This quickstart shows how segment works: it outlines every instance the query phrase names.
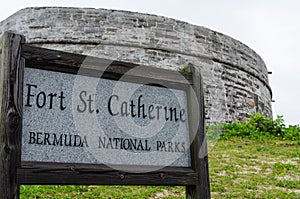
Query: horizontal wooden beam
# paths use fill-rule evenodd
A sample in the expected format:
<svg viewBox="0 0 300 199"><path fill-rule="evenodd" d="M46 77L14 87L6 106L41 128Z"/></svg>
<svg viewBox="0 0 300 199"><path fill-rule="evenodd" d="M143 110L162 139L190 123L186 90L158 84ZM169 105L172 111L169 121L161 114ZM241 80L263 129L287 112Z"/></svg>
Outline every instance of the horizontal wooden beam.
<svg viewBox="0 0 300 199"><path fill-rule="evenodd" d="M181 87L186 88L186 86L192 84L192 74L187 72L175 71L159 68L152 67L117 61L86 56L84 55L79 55L65 52L46 49L32 46L24 44L22 48L22 55L26 60L26 67L35 68L81 75L103 78L126 81L139 83L143 83L165 84L162 86L173 88L179 88Z"/></svg>
<svg viewBox="0 0 300 199"><path fill-rule="evenodd" d="M22 163L22 167L18 170L18 174L21 184L43 184L47 185L54 184L66 185L70 184L83 185L171 185L169 186L178 185L184 186L187 185L196 185L199 180L198 174L190 168L178 167L164 167L164 168L144 166L118 166L114 165L113 168L105 165L77 164L53 163L23 162Z"/></svg>

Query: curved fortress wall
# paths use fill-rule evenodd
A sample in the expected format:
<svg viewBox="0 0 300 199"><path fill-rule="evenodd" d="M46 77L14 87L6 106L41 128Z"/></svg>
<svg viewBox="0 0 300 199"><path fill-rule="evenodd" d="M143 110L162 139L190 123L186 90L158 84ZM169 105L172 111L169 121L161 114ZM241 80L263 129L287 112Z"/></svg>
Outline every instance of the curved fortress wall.
<svg viewBox="0 0 300 199"><path fill-rule="evenodd" d="M201 68L204 81L207 122L212 123L228 122L242 120L248 117L250 112L260 112L268 116L272 116L271 102L272 92L268 82L268 71L261 57L248 47L240 42L230 37L206 28L189 24L178 20L152 15L122 11L99 9L61 8L26 8L16 13L0 23L0 34L8 30L25 35L27 43L42 47L104 58L169 69L178 70L190 64Z"/></svg>

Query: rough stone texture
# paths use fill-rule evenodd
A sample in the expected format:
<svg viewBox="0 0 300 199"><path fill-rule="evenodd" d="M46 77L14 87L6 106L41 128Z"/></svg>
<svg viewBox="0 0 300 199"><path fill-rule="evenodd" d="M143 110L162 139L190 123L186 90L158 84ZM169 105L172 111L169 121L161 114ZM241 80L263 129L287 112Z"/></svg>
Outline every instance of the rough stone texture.
<svg viewBox="0 0 300 199"><path fill-rule="evenodd" d="M177 108L177 117L181 108L187 109L186 93L181 90L175 90L126 82L82 76L35 69L26 67L24 81L26 85L37 85L29 90L28 86L24 86L23 102L24 106L23 115L22 156L22 161L81 163L119 165L173 166L184 167L189 167L191 163L190 151L189 123L188 118L184 114L184 121L180 120L175 121L175 115L172 120L167 111L168 119L166 119L164 109ZM136 116L122 115L121 108L121 103L128 102L126 106L131 113L128 103L132 100L135 105L133 111ZM37 103L43 104L43 97L39 96L39 92L57 94L50 103L49 96L42 107L38 107ZM144 117L144 111L141 111L141 118L138 114L137 107L139 95L144 108L146 117ZM91 107L87 108L81 99L87 100L89 95L94 97ZM147 109L150 105L162 107L158 109L154 108L152 114L156 118L150 119ZM114 114L120 113L114 116L109 113L108 104L111 95L118 95L118 100L114 97L111 102L111 109ZM63 105L66 109L60 110L61 102L58 97L62 91L64 95ZM87 94L80 95L83 90ZM87 143L83 144L84 136ZM82 137L76 139L75 135ZM51 102L53 108L49 108ZM112 139L109 145L108 139ZM135 143L135 149L131 143ZM103 143L100 144L100 137Z"/></svg>
<svg viewBox="0 0 300 199"><path fill-rule="evenodd" d="M260 112L268 116L272 116L271 102L272 92L268 82L268 74L266 66L260 56L247 46L228 36L200 26L193 25L180 21L159 16L131 12L100 9L62 8L26 8L16 13L4 21L0 23L0 33L9 30L25 35L28 43L47 48L61 50L140 64L176 70L191 64L201 68L204 79L207 121L211 123L222 122L229 122L237 120L242 120L248 117L250 112Z"/></svg>

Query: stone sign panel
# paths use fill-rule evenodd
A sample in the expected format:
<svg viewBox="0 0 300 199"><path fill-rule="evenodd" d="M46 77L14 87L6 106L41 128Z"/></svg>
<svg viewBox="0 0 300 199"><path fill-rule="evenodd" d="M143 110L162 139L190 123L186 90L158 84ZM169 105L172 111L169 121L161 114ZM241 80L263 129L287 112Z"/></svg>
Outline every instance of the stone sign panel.
<svg viewBox="0 0 300 199"><path fill-rule="evenodd" d="M187 95L184 90L172 89L154 85L147 85L129 82L119 81L94 77L50 71L26 67L24 74L23 97L23 108L22 161L102 164L115 165L133 165L189 167L191 163L189 145L190 147Z"/></svg>

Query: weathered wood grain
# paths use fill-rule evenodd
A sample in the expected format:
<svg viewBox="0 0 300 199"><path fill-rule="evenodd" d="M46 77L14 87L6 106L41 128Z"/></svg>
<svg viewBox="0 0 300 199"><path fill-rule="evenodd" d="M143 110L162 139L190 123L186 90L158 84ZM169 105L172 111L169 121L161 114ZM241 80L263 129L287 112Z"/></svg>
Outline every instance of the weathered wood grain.
<svg viewBox="0 0 300 199"><path fill-rule="evenodd" d="M12 33L7 32L3 34L1 41L0 83L0 198L19 198L19 184L17 176L17 170L20 166L21 142L22 120L22 105L24 60L21 57L21 44L23 41L23 37Z"/></svg>
<svg viewBox="0 0 300 199"><path fill-rule="evenodd" d="M169 186L178 185L184 186L187 185L194 185L198 183L198 178L195 172L191 168L173 167L157 168L153 167L137 166L119 166L119 170L113 169L105 165L72 164L56 163L46 163L24 162L21 169L19 171L19 177L22 184L58 184L97 185L171 185ZM150 168L155 170L151 172L143 172ZM129 170L135 172L125 172Z"/></svg>
<svg viewBox="0 0 300 199"><path fill-rule="evenodd" d="M204 96L202 78L201 74L200 69L190 65L190 71L193 76L193 82L192 89L189 93L189 105L190 123L190 128L195 132L191 132L192 144L191 143L192 163L192 167L195 171L198 177L197 185L186 186L186 198L197 199L203 199L210 198L210 190L209 177L208 162L207 143L204 122Z"/></svg>
<svg viewBox="0 0 300 199"><path fill-rule="evenodd" d="M191 73L186 73L178 71L174 71L158 68L133 64L129 63L86 56L40 48L28 45L24 45L22 49L22 55L26 60L26 67L36 68L48 70L89 76L117 80L140 83L143 84L151 83L159 85L163 84L162 86L170 88L184 88L192 83L192 77Z"/></svg>

